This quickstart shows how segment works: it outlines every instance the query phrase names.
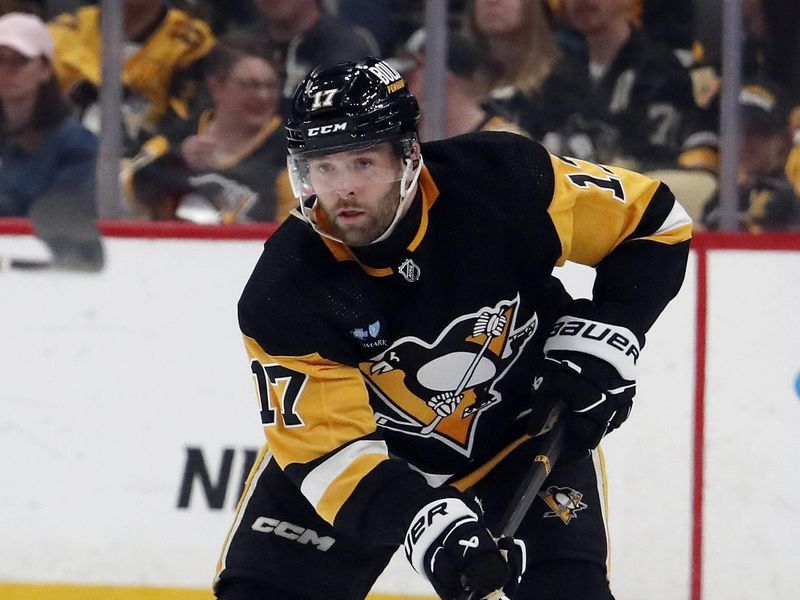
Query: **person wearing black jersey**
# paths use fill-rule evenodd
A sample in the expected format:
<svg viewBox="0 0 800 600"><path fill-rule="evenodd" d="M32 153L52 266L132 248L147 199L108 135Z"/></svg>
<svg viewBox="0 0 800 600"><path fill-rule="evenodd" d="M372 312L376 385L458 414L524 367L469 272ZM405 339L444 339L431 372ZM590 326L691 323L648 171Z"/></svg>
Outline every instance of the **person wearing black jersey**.
<svg viewBox="0 0 800 600"><path fill-rule="evenodd" d="M452 599L469 589L478 598L609 600L604 482L598 443L628 417L635 389L636 362L649 328L682 284L691 234L691 221L665 185L634 172L552 155L529 138L504 132L478 132L420 145L417 134L419 107L399 73L381 60L369 58L311 71L296 89L287 121L288 165L299 206L268 240L239 301L239 321L259 397L266 443L255 463L221 554L213 588L219 600L251 600L267 598L356 600L364 598L398 547L441 598ZM539 431L543 415L558 398L566 403L567 458L556 465L513 539L496 539L498 522L530 461L530 436ZM573 300L551 271L568 260L597 268L592 300Z"/></svg>

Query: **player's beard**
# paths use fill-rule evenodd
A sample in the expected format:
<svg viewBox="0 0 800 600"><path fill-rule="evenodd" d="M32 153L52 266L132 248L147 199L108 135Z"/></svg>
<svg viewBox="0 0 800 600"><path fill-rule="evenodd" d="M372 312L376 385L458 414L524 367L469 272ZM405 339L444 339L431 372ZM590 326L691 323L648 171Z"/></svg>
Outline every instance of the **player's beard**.
<svg viewBox="0 0 800 600"><path fill-rule="evenodd" d="M400 182L393 182L388 190L377 201L365 206L358 202L345 198L341 199L329 210L325 210L332 236L348 245L356 247L368 245L376 240L388 229L395 217L400 201ZM350 207L364 212L356 223L343 223L336 214L341 210Z"/></svg>

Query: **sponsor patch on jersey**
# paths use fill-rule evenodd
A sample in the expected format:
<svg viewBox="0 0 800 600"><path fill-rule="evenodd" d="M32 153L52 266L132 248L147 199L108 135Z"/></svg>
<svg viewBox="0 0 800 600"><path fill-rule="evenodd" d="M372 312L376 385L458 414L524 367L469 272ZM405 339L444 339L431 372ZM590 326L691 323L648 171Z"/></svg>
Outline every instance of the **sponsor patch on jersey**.
<svg viewBox="0 0 800 600"><path fill-rule="evenodd" d="M518 325L519 296L512 300L503 300L492 306L458 317L446 325L434 341L430 342L411 336L400 338L379 354L359 365L369 386L385 403L390 410L384 413L376 411L377 424L384 428L412 435L436 439L468 457L471 453L475 430L481 414L503 400L497 386L519 357L525 346L537 330L538 318L535 312L524 324Z"/></svg>
<svg viewBox="0 0 800 600"><path fill-rule="evenodd" d="M583 493L568 487L549 486L545 491L540 491L538 495L552 509L543 514L543 518L551 518L558 517L567 525L575 518L577 513L587 508L587 504L582 501Z"/></svg>
<svg viewBox="0 0 800 600"><path fill-rule="evenodd" d="M388 345L388 341L384 338L380 337L381 331L381 322L378 320L365 327L357 327L350 331L351 335L360 342L361 346L365 348L375 348Z"/></svg>

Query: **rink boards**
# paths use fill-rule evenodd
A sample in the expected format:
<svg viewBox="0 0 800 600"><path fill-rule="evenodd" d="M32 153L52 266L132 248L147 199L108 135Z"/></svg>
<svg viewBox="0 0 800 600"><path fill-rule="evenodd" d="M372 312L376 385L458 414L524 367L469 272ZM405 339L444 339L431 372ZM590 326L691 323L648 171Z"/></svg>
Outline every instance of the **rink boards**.
<svg viewBox="0 0 800 600"><path fill-rule="evenodd" d="M107 268L100 274L7 271L0 274L3 383L0 387L0 481L0 596L22 599L207 599L219 548L231 520L242 479L261 441L256 400L236 320L236 300L262 247L257 233L176 235L172 230L117 227L106 240ZM798 456L800 351L800 238L785 235L759 239L757 248L736 236L698 236L683 289L651 331L640 363L638 396L630 422L605 443L610 482L613 590L619 600L731 600L773 595L792 597L800 585L799 517L800 477L792 459ZM398 557L375 586L374 599L432 595L429 587ZM0 234L0 255L42 252L31 237L17 230ZM561 275L577 296L588 293L592 271L570 265Z"/></svg>

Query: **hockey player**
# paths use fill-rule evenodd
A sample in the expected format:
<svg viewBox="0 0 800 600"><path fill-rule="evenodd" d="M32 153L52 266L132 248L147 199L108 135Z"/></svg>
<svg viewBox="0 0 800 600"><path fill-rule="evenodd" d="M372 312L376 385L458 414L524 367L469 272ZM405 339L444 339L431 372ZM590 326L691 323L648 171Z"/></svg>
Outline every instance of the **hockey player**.
<svg viewBox="0 0 800 600"><path fill-rule="evenodd" d="M287 124L289 167L300 208L270 237L239 302L239 319L261 403L261 417L267 441L251 473L218 565L214 591L221 600L298 599L362 600L400 544L415 569L428 579L442 599L452 599L467 588L481 598L500 588L515 599L611 600L606 571L607 545L601 463L596 448L602 437L627 419L634 395L636 363L648 329L682 284L692 223L665 185L632 172L554 156L529 138L488 131L420 145L417 139L418 105L399 74L385 62L369 58L311 72L295 91ZM538 432L542 414L556 398L568 403L567 427L572 459L557 464L513 540L495 539L497 524L530 460L529 432ZM597 267L593 300L573 301L551 271L568 260Z"/></svg>

